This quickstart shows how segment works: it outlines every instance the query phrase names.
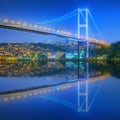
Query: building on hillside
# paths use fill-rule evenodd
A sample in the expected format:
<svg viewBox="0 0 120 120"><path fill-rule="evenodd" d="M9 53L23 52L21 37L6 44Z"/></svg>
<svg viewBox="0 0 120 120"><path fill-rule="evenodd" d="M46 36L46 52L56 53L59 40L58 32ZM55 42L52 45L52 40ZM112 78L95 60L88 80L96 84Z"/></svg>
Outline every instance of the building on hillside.
<svg viewBox="0 0 120 120"><path fill-rule="evenodd" d="M64 52L56 52L56 58L54 59L58 60L61 59L65 59L66 57L66 53Z"/></svg>

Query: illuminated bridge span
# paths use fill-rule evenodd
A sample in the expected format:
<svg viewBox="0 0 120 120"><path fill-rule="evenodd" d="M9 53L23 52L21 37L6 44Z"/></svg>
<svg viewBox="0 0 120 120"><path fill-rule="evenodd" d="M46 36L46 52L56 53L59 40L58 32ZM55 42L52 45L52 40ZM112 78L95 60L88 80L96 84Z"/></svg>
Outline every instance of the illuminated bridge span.
<svg viewBox="0 0 120 120"><path fill-rule="evenodd" d="M18 30L29 32L37 33L39 34L54 35L59 37L70 38L76 41L86 42L84 35L83 37L82 35L80 39L77 38L77 34L72 34L72 33L60 30L56 30L52 28L49 28L42 26L32 24L17 22L15 23L14 21L14 24L11 24L12 21L9 22L8 19L4 19L3 22L0 23L0 27L9 29ZM88 38L89 42L102 45L108 44L103 40L97 40L94 38L89 38L89 40Z"/></svg>
<svg viewBox="0 0 120 120"><path fill-rule="evenodd" d="M90 27L89 23L88 18L91 18L91 20L93 24L94 25L96 30L97 30L98 34L101 38L102 39L101 34L89 10L87 9L77 9L72 12L68 14L61 17L59 17L55 19L40 23L40 25L38 24L30 24L25 22L21 22L21 21L16 22L13 20L4 19L1 21L0 22L0 27L10 29L20 30L22 31L38 33L38 34L53 35L66 38L70 40L72 40L80 42L85 42L87 46L87 51L86 56L89 57L89 43L91 43L101 45L108 45L104 40L98 40L93 33L93 32ZM70 18L74 16L77 15L78 19L77 33L74 34L74 33L58 29L51 28L44 26L46 25L57 22L60 22ZM84 33L82 31L82 30L84 27L85 31ZM90 35L91 32L91 37ZM84 20L84 24L83 22ZM84 35L82 35L83 33Z"/></svg>

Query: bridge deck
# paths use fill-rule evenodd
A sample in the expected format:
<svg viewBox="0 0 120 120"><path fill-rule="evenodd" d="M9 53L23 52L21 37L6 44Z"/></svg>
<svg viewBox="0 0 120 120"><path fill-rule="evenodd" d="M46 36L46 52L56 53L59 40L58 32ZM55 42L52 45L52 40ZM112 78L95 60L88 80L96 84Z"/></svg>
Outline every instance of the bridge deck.
<svg viewBox="0 0 120 120"><path fill-rule="evenodd" d="M78 39L78 38L71 35L65 35L61 33L60 34L56 32L48 32L47 30L43 30L45 31L38 29L40 30L36 29L33 29L29 27L24 27L16 24L12 25L14 24L8 24L0 23L0 27L2 28L9 29L18 30L22 31L35 33L39 34L50 35L57 36L63 38L64 38L75 41L79 42L83 42L83 43L87 41L88 40L82 39ZM92 42L89 38L89 43L94 44L100 45L104 45L106 43L102 43L99 41L93 41L92 39Z"/></svg>
<svg viewBox="0 0 120 120"><path fill-rule="evenodd" d="M66 36L62 34L59 34L46 31L39 30L28 28L22 27L17 25L3 24L0 23L0 27L3 28L9 29L18 30L22 31L35 33L39 34L52 35L64 38L70 38L77 41L81 41L79 39L71 36Z"/></svg>

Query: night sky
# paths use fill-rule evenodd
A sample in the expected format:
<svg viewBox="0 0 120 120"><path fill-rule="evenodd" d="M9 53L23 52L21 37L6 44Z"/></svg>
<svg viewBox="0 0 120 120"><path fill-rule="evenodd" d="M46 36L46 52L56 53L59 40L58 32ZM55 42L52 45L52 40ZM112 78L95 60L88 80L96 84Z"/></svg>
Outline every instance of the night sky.
<svg viewBox="0 0 120 120"><path fill-rule="evenodd" d="M119 31L120 27L120 1L118 0L0 0L0 20L4 19L2 18L7 18L11 20L22 21L26 21L24 22L38 24L44 21L49 21L47 20L53 19L57 17L62 16L78 8L88 8L91 12L102 34L104 40L105 39L109 43L120 40L120 35ZM47 40L48 36L46 37L42 35L32 34L34 33L28 33L17 31L4 29L0 28L0 42L15 42L22 41L20 42L33 41L37 42L41 39ZM77 32L75 28L77 28L77 22L74 20L71 24L67 24L70 22L67 22L65 26L63 23L57 24L52 24L48 26L56 28L61 29L72 32ZM74 24L74 28L73 29L73 23Z"/></svg>

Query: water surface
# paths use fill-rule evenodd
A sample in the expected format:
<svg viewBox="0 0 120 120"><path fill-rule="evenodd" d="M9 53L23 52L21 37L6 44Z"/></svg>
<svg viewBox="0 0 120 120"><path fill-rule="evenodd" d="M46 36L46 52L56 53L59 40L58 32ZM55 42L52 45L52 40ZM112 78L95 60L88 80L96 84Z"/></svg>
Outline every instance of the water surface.
<svg viewBox="0 0 120 120"><path fill-rule="evenodd" d="M120 89L119 68L119 64L110 65L105 63L97 63L91 64L93 63L73 62L61 62L57 61L55 62L13 62L1 62L0 65L0 119L3 120L81 120L79 119L86 120L92 119L99 120L97 119L104 120L114 120L112 119L119 120L120 118Z"/></svg>

